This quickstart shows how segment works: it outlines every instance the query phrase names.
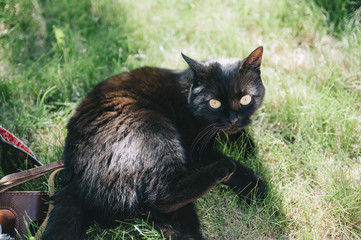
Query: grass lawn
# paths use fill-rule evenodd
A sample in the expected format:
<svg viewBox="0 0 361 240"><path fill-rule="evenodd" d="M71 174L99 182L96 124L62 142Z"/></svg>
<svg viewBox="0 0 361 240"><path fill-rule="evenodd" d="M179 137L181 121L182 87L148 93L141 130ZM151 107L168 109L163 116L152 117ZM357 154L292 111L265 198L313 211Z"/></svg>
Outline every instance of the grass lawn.
<svg viewBox="0 0 361 240"><path fill-rule="evenodd" d="M102 1L92 0L31 0L0 0L0 124L22 139L35 153L40 161L46 163L61 159L62 148L66 132L66 125L76 106L95 84L112 75L146 65L176 69L186 67L181 52L197 60L219 57L234 57L243 58L260 45L264 46L262 74L267 90L264 103L254 118L250 130L258 145L258 155L251 159L242 159L240 149L233 143L222 144L222 150L242 162L252 167L264 178L270 193L262 204L245 205L226 187L220 186L196 202L204 234L210 239L361 239L361 9L346 14L342 21L331 21L335 11L331 14L322 7L321 0L209 0L205 1L187 0L178 1L142 0L135 1L115 0ZM95 224L88 230L87 239L137 239L140 235L145 239L162 239L161 235L148 223L138 220L122 222L114 229L103 229ZM39 184L38 188L43 189L45 184Z"/></svg>

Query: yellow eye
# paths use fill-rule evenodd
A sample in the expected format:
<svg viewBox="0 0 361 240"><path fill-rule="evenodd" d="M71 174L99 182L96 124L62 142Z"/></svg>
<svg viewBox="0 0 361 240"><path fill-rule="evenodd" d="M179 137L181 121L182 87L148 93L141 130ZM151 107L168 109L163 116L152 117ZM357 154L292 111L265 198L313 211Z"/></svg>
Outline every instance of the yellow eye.
<svg viewBox="0 0 361 240"><path fill-rule="evenodd" d="M242 105L246 105L250 104L250 103L252 99L253 98L249 95L246 95L242 97L240 101L241 106Z"/></svg>
<svg viewBox="0 0 361 240"><path fill-rule="evenodd" d="M209 99L209 104L213 109L217 109L221 107L221 102L215 99L211 99L210 101Z"/></svg>

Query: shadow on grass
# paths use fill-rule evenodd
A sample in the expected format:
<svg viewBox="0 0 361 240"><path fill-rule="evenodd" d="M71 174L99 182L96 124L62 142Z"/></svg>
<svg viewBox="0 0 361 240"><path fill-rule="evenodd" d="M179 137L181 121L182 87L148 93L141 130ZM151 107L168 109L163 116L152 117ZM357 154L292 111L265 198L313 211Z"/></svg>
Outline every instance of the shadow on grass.
<svg viewBox="0 0 361 240"><path fill-rule="evenodd" d="M103 20L105 13L100 4L96 6L89 1L73 1L69 0L57 1L21 1L9 0L4 10L4 15L7 31L2 37L5 47L5 55L9 62L10 72L15 72L22 75L22 81L28 83L19 86L25 88L19 90L28 93L22 96L31 96L35 102L39 95L45 95L44 89L56 86L54 90L48 92L44 99L44 103L71 101L75 101L81 98L97 83L114 73L114 69L126 61L129 51L126 33L123 28L125 19L120 17L113 24L107 19ZM119 16L124 16L118 7Z"/></svg>
<svg viewBox="0 0 361 240"><path fill-rule="evenodd" d="M4 24L4 31L1 32L2 52L4 56L4 71L1 75L0 94L0 109L3 114L0 117L0 122L33 148L34 145L46 151L45 143L36 142L35 135L48 134L49 138L53 138L49 129L55 125L63 129L75 106L76 102L83 98L94 85L117 72L125 62L130 51L125 28L125 18L121 8L106 9L96 1L82 0L78 1L66 0L56 1L44 0L24 1L11 0L0 3L0 7ZM119 16L115 19L109 18L113 11Z"/></svg>
<svg viewBox="0 0 361 240"><path fill-rule="evenodd" d="M311 5L316 5L325 14L326 20L326 24L331 27L335 31L334 35L342 36L342 33L346 30L353 30L360 31L359 27L361 8L361 1L357 0L309 0Z"/></svg>
<svg viewBox="0 0 361 240"><path fill-rule="evenodd" d="M8 77L5 86L2 82L1 88L6 94L3 98L7 102L11 102L12 109L3 108L0 104L2 112L11 112L11 114L0 117L2 124L5 117L13 119L13 132L24 132L31 128L35 132L48 127L42 123L49 115L62 115L64 110L69 117L73 106L65 103L73 103L82 98L96 84L110 75L114 74L114 70L125 62L132 49L126 35L124 15L118 7L116 15L120 17L114 24L105 17L106 11L99 6L95 6L89 1L76 1L72 0L52 1L48 0L36 1L24 1L8 0L6 8L3 8L7 32L1 39L5 44L5 54L9 62ZM278 238L285 235L282 223L286 221L283 217L279 206L283 206L280 199L266 180L270 194L261 207L254 204L245 205L224 192L221 187L218 193L226 197L230 207L220 222L214 224L216 228L223 229L222 221L228 221L235 233L240 230L236 221L246 221L242 229L246 234L258 228L257 232L265 236ZM250 157L238 155L234 157L243 163L254 168L259 173L268 174L256 152ZM94 226L95 235L110 234L110 239L122 232L133 232L137 225L132 225L130 230L124 224L117 230L104 231L100 228ZM202 212L206 214L205 209L215 207L213 214L224 210L223 206L215 205L211 201L214 196L218 203L219 197L214 194L204 200L206 204ZM247 149L238 146L228 148L240 151ZM28 141L34 142L33 134L29 134ZM47 148L41 143L37 143L40 149ZM238 217L231 219L234 213Z"/></svg>
<svg viewBox="0 0 361 240"><path fill-rule="evenodd" d="M219 194L224 195L233 200L227 200L229 206L227 208L228 215L223 216L225 223L230 222L233 224L238 224L234 221L239 221L239 230L244 232L234 236L240 239L262 239L266 238L277 239L287 239L286 226L288 221L283 213L282 206L282 198L276 190L276 186L272 186L272 182L266 180L270 174L265 164L265 162L259 155L259 148L253 137L250 129L246 129L242 135L238 139L230 138L220 142L221 151L226 155L251 168L259 175L266 185L267 194L264 200L260 202L258 199L253 198L253 200L249 203L240 199L232 192L230 193L229 189L225 187L219 188Z"/></svg>

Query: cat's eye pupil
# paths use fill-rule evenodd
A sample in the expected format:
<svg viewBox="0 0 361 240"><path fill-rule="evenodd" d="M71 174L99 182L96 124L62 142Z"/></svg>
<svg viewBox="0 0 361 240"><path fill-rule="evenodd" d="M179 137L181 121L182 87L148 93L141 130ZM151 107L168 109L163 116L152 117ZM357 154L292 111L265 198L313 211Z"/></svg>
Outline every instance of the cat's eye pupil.
<svg viewBox="0 0 361 240"><path fill-rule="evenodd" d="M240 101L240 104L244 106L250 104L250 103L252 99L253 98L249 95L246 95L242 97Z"/></svg>
<svg viewBox="0 0 361 240"><path fill-rule="evenodd" d="M217 109L221 107L221 102L215 99L211 99L210 101L209 99L209 104L213 109Z"/></svg>

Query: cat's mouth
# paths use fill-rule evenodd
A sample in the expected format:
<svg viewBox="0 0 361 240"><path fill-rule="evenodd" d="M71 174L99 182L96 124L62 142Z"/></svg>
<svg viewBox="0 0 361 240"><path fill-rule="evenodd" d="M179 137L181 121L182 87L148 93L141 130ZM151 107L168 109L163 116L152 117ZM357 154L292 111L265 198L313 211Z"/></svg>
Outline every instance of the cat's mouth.
<svg viewBox="0 0 361 240"><path fill-rule="evenodd" d="M226 127L221 129L221 130L229 135L232 135L237 133L241 131L242 128L240 127L232 126L228 126Z"/></svg>
<svg viewBox="0 0 361 240"><path fill-rule="evenodd" d="M251 120L249 119L244 119L242 122L238 122L234 124L229 124L225 126L221 129L223 131L229 135L235 134L239 132L245 127L251 123Z"/></svg>

